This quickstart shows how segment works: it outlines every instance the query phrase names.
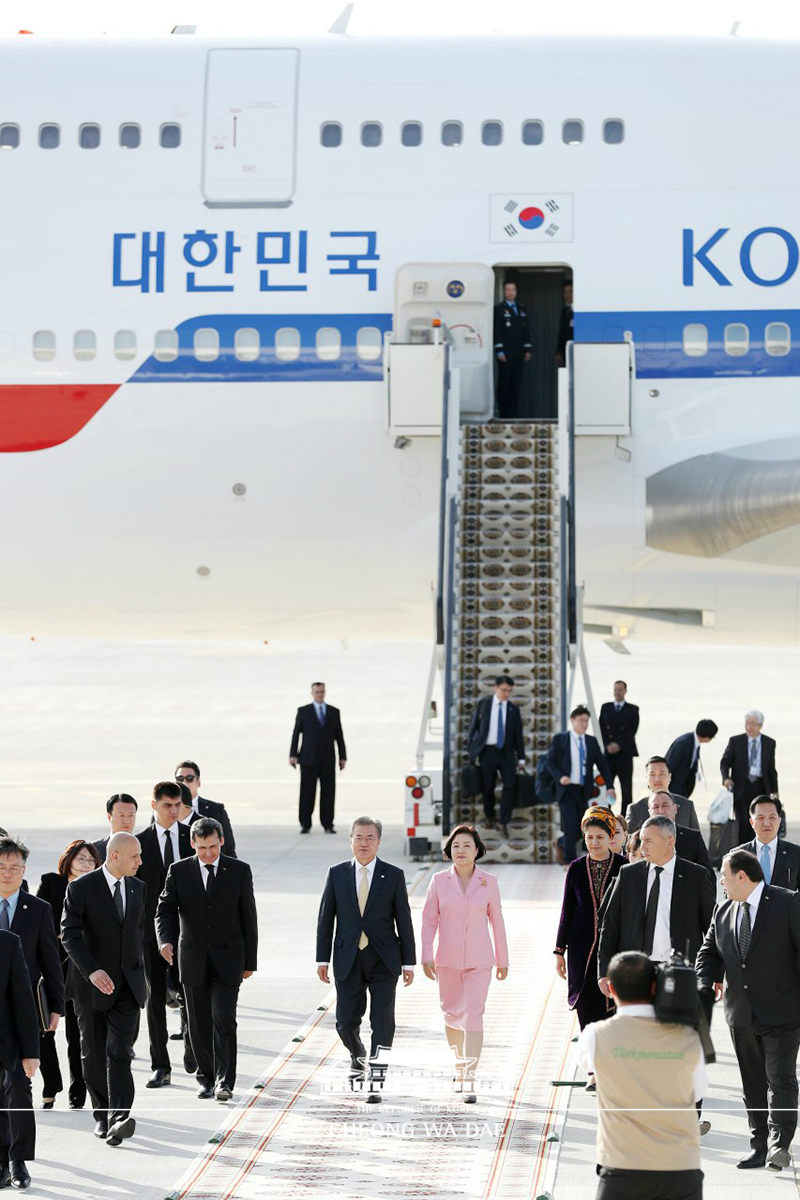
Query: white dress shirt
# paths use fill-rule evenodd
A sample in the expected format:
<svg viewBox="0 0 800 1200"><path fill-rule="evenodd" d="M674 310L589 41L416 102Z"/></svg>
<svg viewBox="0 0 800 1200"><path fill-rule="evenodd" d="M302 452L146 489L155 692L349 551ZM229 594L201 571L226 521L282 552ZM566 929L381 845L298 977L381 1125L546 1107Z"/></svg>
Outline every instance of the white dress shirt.
<svg viewBox="0 0 800 1200"><path fill-rule="evenodd" d="M497 746L499 714L501 708L503 712L504 742L507 734L508 709L508 705L507 701L500 701L495 693L492 699L489 727L486 744Z"/></svg>
<svg viewBox="0 0 800 1200"><path fill-rule="evenodd" d="M571 763L570 779L572 784L580 785L581 781L580 756L580 739L583 739L584 751L584 782L586 775L586 735L577 735L572 729L570 733Z"/></svg>
<svg viewBox="0 0 800 1200"><path fill-rule="evenodd" d="M110 889L113 901L117 883L120 883L120 892L122 899L123 917L126 911L126 897L124 879L118 880L107 868L103 863L102 870Z"/></svg>
<svg viewBox="0 0 800 1200"><path fill-rule="evenodd" d="M590 1024L585 1027L580 1036L577 1048L579 1065L589 1074L595 1074L596 1024ZM626 1004L618 1009L614 1019L622 1019L634 1017L656 1020L655 1010L653 1004ZM698 1060L693 1076L695 1102L703 1099L707 1090L707 1078L703 1052L698 1040Z"/></svg>
<svg viewBox="0 0 800 1200"><path fill-rule="evenodd" d="M760 734L754 738L748 737L747 755L748 757L748 775L750 779L755 779L761 777L762 772L761 761L761 753L762 749L761 736ZM752 746L754 742L756 745L755 763L751 766L750 759L752 752Z"/></svg>
<svg viewBox="0 0 800 1200"><path fill-rule="evenodd" d="M672 948L670 933L670 916L672 892L676 860L675 854L665 865L659 875L660 884L653 945L650 957L655 961L665 961L670 955ZM648 870L647 899L656 877L655 867L650 863Z"/></svg>
<svg viewBox="0 0 800 1200"><path fill-rule="evenodd" d="M362 876L361 874L362 866L366 866L367 876L368 895L372 883L377 857L372 859L368 864L360 864L357 859L353 856L352 863L354 870L354 880L356 895L357 897L360 888ZM413 965L403 965L402 971L412 971L415 969ZM327 966L327 963L317 962L317 966Z"/></svg>
<svg viewBox="0 0 800 1200"><path fill-rule="evenodd" d="M739 904L736 921L736 930L738 938L743 916L743 910L742 903L746 903L749 907L750 913L751 935L755 925L758 909L765 885L762 879L753 890L747 900Z"/></svg>
<svg viewBox="0 0 800 1200"><path fill-rule="evenodd" d="M181 857L179 847L178 822L174 824L168 829L162 826L156 822L155 824L162 861L165 861L166 844L166 837L171 839L173 851L173 861L179 861Z"/></svg>

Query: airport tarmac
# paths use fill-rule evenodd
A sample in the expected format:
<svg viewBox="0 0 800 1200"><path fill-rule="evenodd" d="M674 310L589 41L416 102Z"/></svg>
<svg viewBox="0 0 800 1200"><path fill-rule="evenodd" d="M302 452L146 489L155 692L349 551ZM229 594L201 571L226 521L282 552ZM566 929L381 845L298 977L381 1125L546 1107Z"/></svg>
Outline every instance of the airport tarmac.
<svg viewBox="0 0 800 1200"><path fill-rule="evenodd" d="M391 1104L372 1107L337 1089L345 1058L334 1032L331 990L318 982L314 967L314 931L319 894L328 865L349 855L346 826L361 811L375 811L387 825L381 855L405 866L417 925L430 869L403 859L402 778L412 766L430 648L425 642L263 646L183 643L40 642L0 639L0 823L27 837L32 850L27 876L33 889L69 838L103 833L105 797L117 790L131 791L144 805L151 786L185 756L201 761L204 794L227 802L242 855L253 865L261 934L259 970L241 989L239 1080L232 1105L196 1100L194 1081L182 1071L178 1042L173 1042L173 1084L158 1092L144 1088L149 1072L146 1038L139 1038L135 1065L137 1135L117 1150L94 1140L90 1112L69 1112L63 1093L53 1111L38 1114L39 1144L32 1193L49 1197L175 1198L488 1196L587 1200L594 1195L594 1098L571 1086L574 1025L553 970L551 949L564 874L557 868L498 866L510 932L511 972L505 984L492 984L483 1069L499 1088L470 1109L423 1093L411 1073ZM728 735L740 731L743 710L756 705L767 711L767 730L777 738L781 790L796 826L792 794L800 779L800 752L794 740L795 678L800 652L641 643L625 658L593 640L589 655L597 701L605 698L620 674L643 709L641 752L657 752L703 715L717 719L721 732L707 763L709 783L697 796L700 815L716 790L715 767ZM286 762L294 712L313 678L326 678L330 702L342 707L349 762L339 781L336 836L296 834L296 778ZM795 1186L793 1174L739 1173L733 1165L748 1144L737 1073L725 1031L717 1017L718 1064L710 1071L711 1093L705 1109L714 1126L703 1143L707 1198L764 1196L768 1188ZM443 1042L435 988L418 972L413 987L398 994L398 1047L434 1062Z"/></svg>

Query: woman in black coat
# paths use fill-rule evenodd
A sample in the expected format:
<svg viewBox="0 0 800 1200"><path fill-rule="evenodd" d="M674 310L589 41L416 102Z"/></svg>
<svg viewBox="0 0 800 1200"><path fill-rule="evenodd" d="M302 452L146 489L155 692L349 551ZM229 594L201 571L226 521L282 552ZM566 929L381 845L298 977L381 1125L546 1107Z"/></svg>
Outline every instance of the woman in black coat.
<svg viewBox="0 0 800 1200"><path fill-rule="evenodd" d="M60 941L61 920L68 883L101 866L97 849L92 843L77 838L67 846L59 859L57 872L45 873L36 894L51 905L56 930ZM76 1109L85 1107L86 1087L83 1077L78 1023L72 1002L68 997L66 1001L65 1025L70 1073L69 1108ZM43 1084L42 1108L51 1109L54 1105L56 1094L64 1089L55 1040L55 1032L49 1031L41 1036L41 1069ZM66 979L69 963L68 957L60 946L62 967Z"/></svg>

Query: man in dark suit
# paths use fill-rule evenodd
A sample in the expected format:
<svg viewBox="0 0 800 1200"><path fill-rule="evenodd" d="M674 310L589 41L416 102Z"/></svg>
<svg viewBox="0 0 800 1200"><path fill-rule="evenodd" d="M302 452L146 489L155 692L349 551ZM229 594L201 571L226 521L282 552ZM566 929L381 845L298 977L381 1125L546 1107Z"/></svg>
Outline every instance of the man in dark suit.
<svg viewBox="0 0 800 1200"><path fill-rule="evenodd" d="M577 855L576 847L580 837L580 822L594 791L594 772L595 766L607 783L609 799L616 798L611 782L611 771L596 739L587 732L590 714L588 708L580 704L570 714L571 731L554 735L546 760L546 768L556 784L556 794L560 810L564 859L568 863L573 861Z"/></svg>
<svg viewBox="0 0 800 1200"><path fill-rule="evenodd" d="M665 961L673 949L685 955L688 943L689 959L694 962L713 914L716 890L710 872L699 865L679 859L675 853L676 827L667 817L657 816L647 819L641 830L642 860L623 866L601 909L601 928L598 953L598 976L600 989L608 996L608 965L616 953L627 950L636 950L647 954L656 961Z"/></svg>
<svg viewBox="0 0 800 1200"><path fill-rule="evenodd" d="M556 346L555 357L557 367L562 368L566 365L566 349L568 342L574 341L573 281L567 279L563 285L563 305L559 323Z"/></svg>
<svg viewBox="0 0 800 1200"><path fill-rule="evenodd" d="M496 415L502 420L514 419L518 414L518 398L523 379L525 363L531 361L531 334L526 310L517 300L517 284L512 281L505 281L503 288L504 300L494 307L494 349L498 366Z"/></svg>
<svg viewBox="0 0 800 1200"><path fill-rule="evenodd" d="M19 936L5 929L0 929L0 1070L5 1074L15 1074L19 1067L28 1080L32 1079L39 1065L39 1025L34 998L21 942ZM23 1190L30 1185L30 1177L24 1164L7 1159L0 1161L0 1189L13 1185Z"/></svg>
<svg viewBox="0 0 800 1200"><path fill-rule="evenodd" d="M351 1058L350 1082L369 1080L368 1104L379 1102L385 1064L380 1053L392 1047L395 1030L395 996L398 977L402 974L405 987L413 982L416 953L414 933L403 870L377 858L382 832L382 822L368 816L354 820L351 830L352 858L328 869L318 916L316 957L318 977L329 985L329 964L333 947L333 968L337 994L336 1029ZM367 1074L367 1054L359 1033L370 994L371 1047Z"/></svg>
<svg viewBox="0 0 800 1200"><path fill-rule="evenodd" d="M677 823L700 832L700 825L693 802L686 797L678 794L672 785L671 774L667 761L663 756L654 755L645 762L647 786L649 790L649 794L631 805L627 813L627 819L629 834L639 829L649 815L649 801L652 794L657 791L668 791L677 806Z"/></svg>
<svg viewBox="0 0 800 1200"><path fill-rule="evenodd" d="M618 778L622 797L621 815L625 815L632 800L633 759L639 756L635 738L639 727L639 707L626 701L627 684L619 679L613 684L614 700L603 704L600 713L600 726L603 739L606 759L612 771L611 784Z"/></svg>
<svg viewBox="0 0 800 1200"><path fill-rule="evenodd" d="M311 685L312 703L298 709L291 741L289 763L295 769L299 763L301 772L299 807L300 832L306 834L310 832L316 797L317 781L320 788L320 821L327 833L335 834L334 817L336 774L336 748L338 748L338 763L340 771L345 768L347 757L339 710L325 702L326 688L324 683L316 682Z"/></svg>
<svg viewBox="0 0 800 1200"><path fill-rule="evenodd" d="M737 1164L740 1169L768 1166L777 1170L790 1165L790 1148L797 1124L798 1087L796 1063L800 1037L800 894L766 884L757 858L740 848L722 858L721 879L728 900L717 907L696 962L698 985L709 1013L714 998L721 998L725 978L724 1011L739 1065L751 1134L751 1153Z"/></svg>
<svg viewBox="0 0 800 1200"><path fill-rule="evenodd" d="M781 801L776 795L754 797L750 804L750 824L756 836L737 848L751 852L758 858L766 883L793 891L799 890L800 876L800 846L785 840L779 836L783 813Z"/></svg>
<svg viewBox="0 0 800 1200"><path fill-rule="evenodd" d="M21 889L29 851L24 842L9 836L0 839L0 929L8 929L20 938L32 989L43 979L50 1012L48 1028L54 1031L65 1011L64 979L50 905ZM10 1168L12 1186L23 1188L31 1183L26 1163L35 1159L36 1129L30 1078L19 1061L16 1068L4 1072L0 1086L0 1164Z"/></svg>
<svg viewBox="0 0 800 1200"><path fill-rule="evenodd" d="M676 824L677 806L671 794L665 790L650 794L649 803L649 816L666 816L676 827L675 853L678 858L703 866L710 872L716 888L716 881L708 850L699 831Z"/></svg>
<svg viewBox="0 0 800 1200"><path fill-rule="evenodd" d="M220 823L204 816L192 824L191 837L195 855L170 867L157 909L156 922L158 946L165 961L172 967L177 946L180 976L185 995L190 1038L197 1062L198 1097L229 1101L235 1084L237 1055L236 1012L240 983L255 973L257 962L258 928L251 870L246 863L221 854L224 840Z"/></svg>
<svg viewBox="0 0 800 1200"><path fill-rule="evenodd" d="M498 772L502 780L500 815L500 831L506 839L509 835L507 827L513 813L517 770L525 766L525 757L521 711L510 699L515 682L507 673L496 676L494 694L480 699L472 716L468 736L468 758L479 765L482 779L484 811L488 828L494 828L495 788Z"/></svg>
<svg viewBox="0 0 800 1200"><path fill-rule="evenodd" d="M223 830L226 848L226 857L236 857L235 841L231 824L226 808L223 803L207 799L199 794L201 786L200 770L196 762L185 760L177 766L175 773L175 781L189 789L192 804L188 807L183 799L179 818L183 824L190 825L201 817L211 817L219 822Z"/></svg>
<svg viewBox="0 0 800 1200"><path fill-rule="evenodd" d="M171 864L193 854L189 829L178 821L181 798L181 786L168 780L154 785L152 805L154 820L138 837L141 848L141 864L137 875L146 885L144 945L147 986L147 1017L152 1073L146 1087L157 1088L171 1084L171 1064L168 1046L166 1007L168 982L177 989L178 981L170 972L158 949L155 925L156 908ZM187 1073L194 1073L196 1065L190 1042L184 1044L184 1065Z"/></svg>
<svg viewBox="0 0 800 1200"><path fill-rule="evenodd" d="M745 733L731 736L721 760L720 767L724 786L733 791L734 807L739 823L739 837L742 842L748 841L750 836L750 803L757 796L778 794L778 776L776 768L776 741L762 733L764 714L758 710L752 710L745 714Z"/></svg>
<svg viewBox="0 0 800 1200"><path fill-rule="evenodd" d="M99 854L101 863L105 862L108 840L114 833L121 832L133 834L136 825L138 805L134 797L124 793L111 795L106 804L107 819L109 824L109 832L107 836L98 840L93 843Z"/></svg>
<svg viewBox="0 0 800 1200"><path fill-rule="evenodd" d="M694 731L679 736L672 742L665 755L672 777L672 787L675 792L688 798L692 796L700 764L700 756L701 746L711 741L717 735L718 727L712 720L704 719L699 721Z"/></svg>
<svg viewBox="0 0 800 1200"><path fill-rule="evenodd" d="M62 944L71 961L66 990L74 1003L80 1031L84 1077L93 1105L96 1135L115 1147L135 1132L135 1120L129 1115L135 1093L130 1059L146 992L144 961L145 884L134 876L142 860L139 841L128 833L116 833L109 841L106 861L103 866L71 882L67 888L62 925Z"/></svg>

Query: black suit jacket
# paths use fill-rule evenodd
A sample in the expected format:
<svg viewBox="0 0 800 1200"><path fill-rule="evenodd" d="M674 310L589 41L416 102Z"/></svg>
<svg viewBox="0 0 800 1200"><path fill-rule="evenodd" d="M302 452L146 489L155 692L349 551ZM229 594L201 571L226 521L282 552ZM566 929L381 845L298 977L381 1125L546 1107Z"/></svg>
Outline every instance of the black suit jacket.
<svg viewBox="0 0 800 1200"><path fill-rule="evenodd" d="M474 710L468 733L468 754L470 761L476 761L485 747L490 725L492 705L494 696L482 696ZM506 724L504 732L504 750L508 757L513 757L515 762L522 762L525 757L521 711L518 706L509 701L506 704Z"/></svg>
<svg viewBox="0 0 800 1200"><path fill-rule="evenodd" d="M618 712L614 701L602 704L599 720L605 749L613 742L618 744L620 749L614 757L638 757L638 751L635 738L639 727L640 714L638 706L625 701Z"/></svg>
<svg viewBox="0 0 800 1200"><path fill-rule="evenodd" d="M555 782L556 795L559 800L567 789L559 783L562 776L569 776L572 770L571 759L570 732L563 732L555 735L547 753L546 768ZM611 771L597 740L592 734L584 734L586 749L585 777L583 789L584 798L588 801L591 797L594 789L594 767L604 777L607 786L611 786Z"/></svg>
<svg viewBox="0 0 800 1200"><path fill-rule="evenodd" d="M43 899L21 892L19 896L10 930L20 937L32 987L36 988L40 978L44 980L44 986L50 1010L63 1016L66 1010L65 1003L64 977L51 906Z"/></svg>
<svg viewBox="0 0 800 1200"><path fill-rule="evenodd" d="M107 846L111 835L108 835L92 843L97 850L100 858L101 864L105 863L107 854Z"/></svg>
<svg viewBox="0 0 800 1200"><path fill-rule="evenodd" d="M496 305L494 311L494 354L504 353L509 359L514 359L531 351L531 334L527 312L524 306L517 301L515 303L516 311L504 300Z"/></svg>
<svg viewBox="0 0 800 1200"><path fill-rule="evenodd" d="M198 796L197 801L198 806L189 819L189 827L200 817L210 817L218 821L222 825L224 841L224 853L226 857L236 858L236 846L231 823L224 804Z"/></svg>
<svg viewBox="0 0 800 1200"><path fill-rule="evenodd" d="M202 877L205 870L195 855L170 867L157 909L156 926L159 947L168 944L177 947L179 976L184 985L201 986L205 979L207 958L211 961L220 976L232 987L241 983L244 970L257 970L258 927L251 869L246 863L221 854L217 862L214 894L210 899Z"/></svg>
<svg viewBox="0 0 800 1200"><path fill-rule="evenodd" d="M688 828L700 832L700 826L694 803L684 796L670 790L670 794L678 809L676 821L679 826ZM629 805L627 816L628 830L630 834L640 828L649 815L649 795Z"/></svg>
<svg viewBox="0 0 800 1200"><path fill-rule="evenodd" d="M102 867L69 883L66 893L62 923L62 943L71 961L67 987L67 995L102 1011L112 1007L123 979L127 981L139 1007L144 1007L146 996L143 942L146 886L139 878L125 877L125 920L121 922ZM115 993L107 996L89 982L89 976L98 969L104 970L115 983Z"/></svg>
<svg viewBox="0 0 800 1200"><path fill-rule="evenodd" d="M299 757L300 766L334 766L337 757L335 747L338 747L338 758L343 760L347 757L339 710L326 702L326 717L324 726L320 723L314 702L298 708L296 719L291 741L290 757Z"/></svg>
<svg viewBox="0 0 800 1200"><path fill-rule="evenodd" d="M601 909L601 927L598 955L598 978L608 975L608 964L615 954L627 950L642 950L649 864L643 860L623 866L611 890L606 896ZM685 955L688 940L690 961L694 961L712 917L715 902L716 888L709 871L699 865L677 858L673 881L670 914L670 936L673 949Z"/></svg>
<svg viewBox="0 0 800 1200"><path fill-rule="evenodd" d="M404 965L410 966L416 963L415 939L404 874L401 869L376 858L372 880L363 918L359 910L353 859L329 868L318 914L316 962L329 962L333 947L333 971L336 979L346 979L354 964L362 931L367 934L370 944L389 970L399 976Z"/></svg>
<svg viewBox="0 0 800 1200"><path fill-rule="evenodd" d="M741 962L735 928L738 904L729 900L717 907L696 962L698 984L701 989L708 989L725 978L724 1011L728 1026L748 1027L754 1018L767 1025L800 1024L800 894L767 884L762 892L745 964Z"/></svg>
<svg viewBox="0 0 800 1200"><path fill-rule="evenodd" d="M48 872L43 875L36 893L37 897L47 902L51 907L55 932L60 931L65 896L68 883L67 877L56 872Z"/></svg>
<svg viewBox="0 0 800 1200"><path fill-rule="evenodd" d="M741 785L748 783L749 775L748 736L746 732L730 738L720 763L720 768L723 782L730 777L734 781L734 794ZM775 763L776 747L776 740L761 734L761 775L764 781L764 790L766 794L778 794L778 777Z"/></svg>
<svg viewBox="0 0 800 1200"><path fill-rule="evenodd" d="M716 881L708 850L700 832L684 826L676 825L676 835L675 852L678 858L703 866L711 873L716 889Z"/></svg>
<svg viewBox="0 0 800 1200"><path fill-rule="evenodd" d="M165 884L167 873L161 853L156 825L153 823L137 836L141 847L142 861L136 876L146 884L144 942L149 943L155 939L155 918L158 901ZM179 856L181 860L194 855L189 828L178 822L176 826L178 831Z"/></svg>
<svg viewBox="0 0 800 1200"><path fill-rule="evenodd" d="M797 891L800 880L800 846L779 837L772 877L770 881L771 886L784 888L790 891ZM758 849L756 839L754 839L736 848L745 850L758 856Z"/></svg>
<svg viewBox="0 0 800 1200"><path fill-rule="evenodd" d="M696 765L692 766L695 749L695 732L689 732L678 737L672 742L665 755L671 774L671 789L688 798L692 795L696 781ZM701 744L701 754L704 747Z"/></svg>
<svg viewBox="0 0 800 1200"><path fill-rule="evenodd" d="M3 929L0 933L0 1067L13 1071L20 1058L39 1058L39 1025L32 988L21 942L17 935Z"/></svg>

